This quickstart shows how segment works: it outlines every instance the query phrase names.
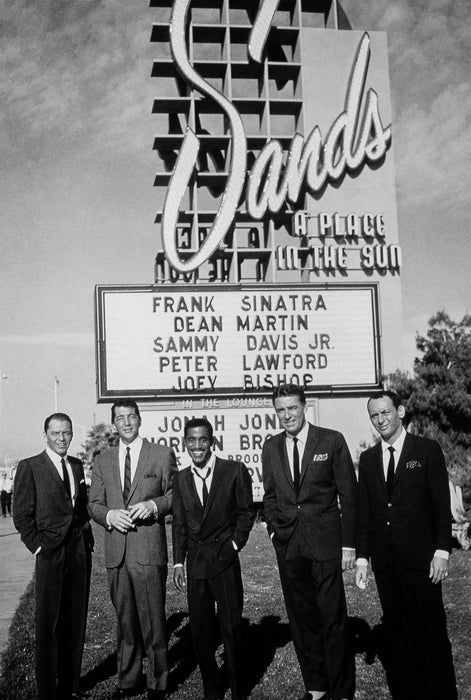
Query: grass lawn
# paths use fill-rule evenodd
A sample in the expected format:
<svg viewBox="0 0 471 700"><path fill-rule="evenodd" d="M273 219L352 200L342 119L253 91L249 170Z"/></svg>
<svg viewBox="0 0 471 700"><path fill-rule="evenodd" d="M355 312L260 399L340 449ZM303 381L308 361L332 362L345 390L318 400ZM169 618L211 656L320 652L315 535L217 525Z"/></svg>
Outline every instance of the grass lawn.
<svg viewBox="0 0 471 700"><path fill-rule="evenodd" d="M256 524L241 558L245 589L244 630L247 678L253 700L288 700L303 696L304 689L291 641L280 588L275 556L262 524ZM109 598L103 555L103 532L95 528L96 541L89 614L82 672L82 688L89 691L93 700L106 700L116 686L115 617ZM355 639L357 682L356 700L380 700L390 698L382 665L378 657L381 646L381 614L373 581L367 592L361 592L355 586L350 572L345 578L351 629ZM470 592L471 570L471 551L458 550L453 553L449 577L444 587L444 596L448 617L448 625L453 648L460 700L471 698L471 599ZM0 696L5 700L32 700L35 696L34 673L34 594L31 584L22 599L11 626L9 645L3 656L4 683ZM169 573L167 604L171 700L196 700L202 696L202 688L192 649L185 597L174 590Z"/></svg>

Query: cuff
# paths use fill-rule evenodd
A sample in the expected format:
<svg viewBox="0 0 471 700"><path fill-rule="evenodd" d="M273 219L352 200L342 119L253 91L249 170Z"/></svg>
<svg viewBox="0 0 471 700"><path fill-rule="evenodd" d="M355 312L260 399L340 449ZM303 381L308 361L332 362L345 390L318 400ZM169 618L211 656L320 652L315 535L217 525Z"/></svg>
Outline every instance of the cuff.
<svg viewBox="0 0 471 700"><path fill-rule="evenodd" d="M368 566L368 560L364 558L358 558L356 561L356 565L359 566Z"/></svg>
<svg viewBox="0 0 471 700"><path fill-rule="evenodd" d="M434 553L434 557L437 557L442 558L446 560L449 560L449 552L445 550L441 550L437 549Z"/></svg>
<svg viewBox="0 0 471 700"><path fill-rule="evenodd" d="M41 551L42 547L40 545L34 553L34 556L37 556Z"/></svg>
<svg viewBox="0 0 471 700"><path fill-rule="evenodd" d="M157 518L158 516L158 508L155 502L153 501L151 501L153 506L154 513L154 517Z"/></svg>

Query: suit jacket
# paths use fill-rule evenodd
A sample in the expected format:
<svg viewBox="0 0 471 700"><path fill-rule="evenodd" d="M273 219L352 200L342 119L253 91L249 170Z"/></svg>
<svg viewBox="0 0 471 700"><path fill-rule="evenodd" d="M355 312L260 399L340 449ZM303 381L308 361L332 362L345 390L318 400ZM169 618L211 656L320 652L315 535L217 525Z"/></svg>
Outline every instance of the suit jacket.
<svg viewBox="0 0 471 700"><path fill-rule="evenodd" d="M119 566L123 559L127 547L133 547L139 564L165 565L168 560L165 527L165 516L170 513L172 505L172 481L177 468L174 452L170 448L152 443L144 439L134 477L132 481L128 499L124 501L119 469L119 446L97 456L93 467L89 501L89 508L92 518L106 529L105 538L105 564L108 569ZM124 534L115 529L109 529L106 519L109 510L128 508L139 502L150 500L156 504L158 511L157 519L151 518L138 522L136 528Z"/></svg>
<svg viewBox="0 0 471 700"><path fill-rule="evenodd" d="M76 498L74 507L55 466L45 451L36 456L20 461L16 472L14 488L15 493L14 504L14 524L27 548L34 554L40 546L43 552L55 550L62 545L72 524L81 527L86 541L91 549L93 545L93 537L90 526L87 508L87 490L81 461L73 457L68 457L74 477Z"/></svg>
<svg viewBox="0 0 471 700"><path fill-rule="evenodd" d="M371 560L373 570L380 571L387 565L391 552L390 542L392 542L402 564L410 569L428 569L436 549L451 551L451 515L448 477L443 453L437 442L423 437L407 434L395 473L392 496L388 498L382 459L382 452L380 443L362 453L359 466L359 493L357 556Z"/></svg>
<svg viewBox="0 0 471 700"><path fill-rule="evenodd" d="M352 460L344 438L339 432L310 425L301 467L299 492L296 494L288 460L285 433L280 433L270 438L265 442L262 453L265 516L268 530L277 551L288 559L304 557L325 561L342 557L342 547L354 547L354 528L356 492L356 479Z"/></svg>
<svg viewBox="0 0 471 700"><path fill-rule="evenodd" d="M239 462L224 460L216 457L213 475L206 505L204 509L199 499L190 467L178 472L174 482L173 519L172 527L174 563L184 564L187 557L187 571L190 578L208 578L216 576L230 566L237 557L237 552L234 548L232 542L236 544L239 552L245 545L255 518L255 508L253 502L251 478L246 467Z"/></svg>

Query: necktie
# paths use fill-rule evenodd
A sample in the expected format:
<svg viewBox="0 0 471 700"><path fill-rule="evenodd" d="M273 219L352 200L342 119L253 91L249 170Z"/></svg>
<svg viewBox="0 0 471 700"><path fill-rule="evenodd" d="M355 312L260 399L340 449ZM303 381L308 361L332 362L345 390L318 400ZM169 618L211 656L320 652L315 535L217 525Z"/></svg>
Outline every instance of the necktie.
<svg viewBox="0 0 471 700"><path fill-rule="evenodd" d="M64 486L69 498L71 498L71 488L69 476L66 466L64 458L62 458L61 461Z"/></svg>
<svg viewBox="0 0 471 700"><path fill-rule="evenodd" d="M390 446L388 449L390 453L390 456L388 465L386 481L389 498L391 498L393 488L394 474L394 464L395 466L394 457L394 447Z"/></svg>
<svg viewBox="0 0 471 700"><path fill-rule="evenodd" d="M198 471L193 472L202 480L203 483L202 488L202 503L203 507L205 507L208 497L208 490L206 482L206 480L209 476L211 472L210 468L204 478Z"/></svg>
<svg viewBox="0 0 471 700"><path fill-rule="evenodd" d="M131 469L130 448L127 446L126 451L124 467L124 479L123 496L125 502L129 495L130 490L131 486Z"/></svg>
<svg viewBox="0 0 471 700"><path fill-rule="evenodd" d="M297 446L298 438L294 437L293 440L293 474L294 486L297 493L299 489L300 476L299 455Z"/></svg>

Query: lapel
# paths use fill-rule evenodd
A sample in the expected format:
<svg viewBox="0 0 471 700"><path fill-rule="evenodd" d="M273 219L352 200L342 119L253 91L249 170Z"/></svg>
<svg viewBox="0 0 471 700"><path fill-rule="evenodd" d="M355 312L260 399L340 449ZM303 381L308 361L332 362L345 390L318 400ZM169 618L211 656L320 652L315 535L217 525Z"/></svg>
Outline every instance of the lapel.
<svg viewBox="0 0 471 700"><path fill-rule="evenodd" d="M74 481L75 499L75 503L78 497L80 485L80 477L78 463L73 459L69 458L69 463L71 466Z"/></svg>
<svg viewBox="0 0 471 700"><path fill-rule="evenodd" d="M146 439L143 439L138 461L134 475L131 485L128 497L126 504L130 501L143 474L149 457L150 445Z"/></svg>
<svg viewBox="0 0 471 700"><path fill-rule="evenodd" d="M300 489L309 464L312 463L315 449L319 441L319 434L315 427L309 424L309 426L306 443L301 466L300 483Z"/></svg>
<svg viewBox="0 0 471 700"><path fill-rule="evenodd" d="M382 488L387 494L387 486L384 472L383 457L382 447L382 443L380 440L373 448L373 461L378 465L378 469L375 469L375 473L377 477L381 490Z"/></svg>
<svg viewBox="0 0 471 700"><path fill-rule="evenodd" d="M404 441L403 446L396 469L394 478L393 487L401 477L405 470L405 466L412 449L414 441L411 435L407 433Z"/></svg>
<svg viewBox="0 0 471 700"><path fill-rule="evenodd" d="M278 442L277 447L282 468L282 470L291 488L294 490L294 484L293 479L289 465L289 460L287 451L286 446L286 442L285 433L283 432L277 435Z"/></svg>
<svg viewBox="0 0 471 700"><path fill-rule="evenodd" d="M203 507L199 498L194 481L194 478L192 472L192 467L190 466L187 471L183 473L182 482L183 500L193 504L198 511L201 518L203 511Z"/></svg>
<svg viewBox="0 0 471 700"><path fill-rule="evenodd" d="M63 481L60 476L54 464L45 450L42 454L44 463L47 469L49 474L53 480L63 488L65 489Z"/></svg>
<svg viewBox="0 0 471 700"><path fill-rule="evenodd" d="M222 485L223 483L223 469L220 460L216 457L215 461L213 474L211 484L208 495L206 506L204 510L204 520L215 501L217 493Z"/></svg>
<svg viewBox="0 0 471 700"><path fill-rule="evenodd" d="M105 459L107 459L109 464L109 472L111 481L110 486L110 495L114 498L112 494L113 489L118 496L120 496L124 507L123 490L120 474L119 455L119 445L105 453Z"/></svg>

